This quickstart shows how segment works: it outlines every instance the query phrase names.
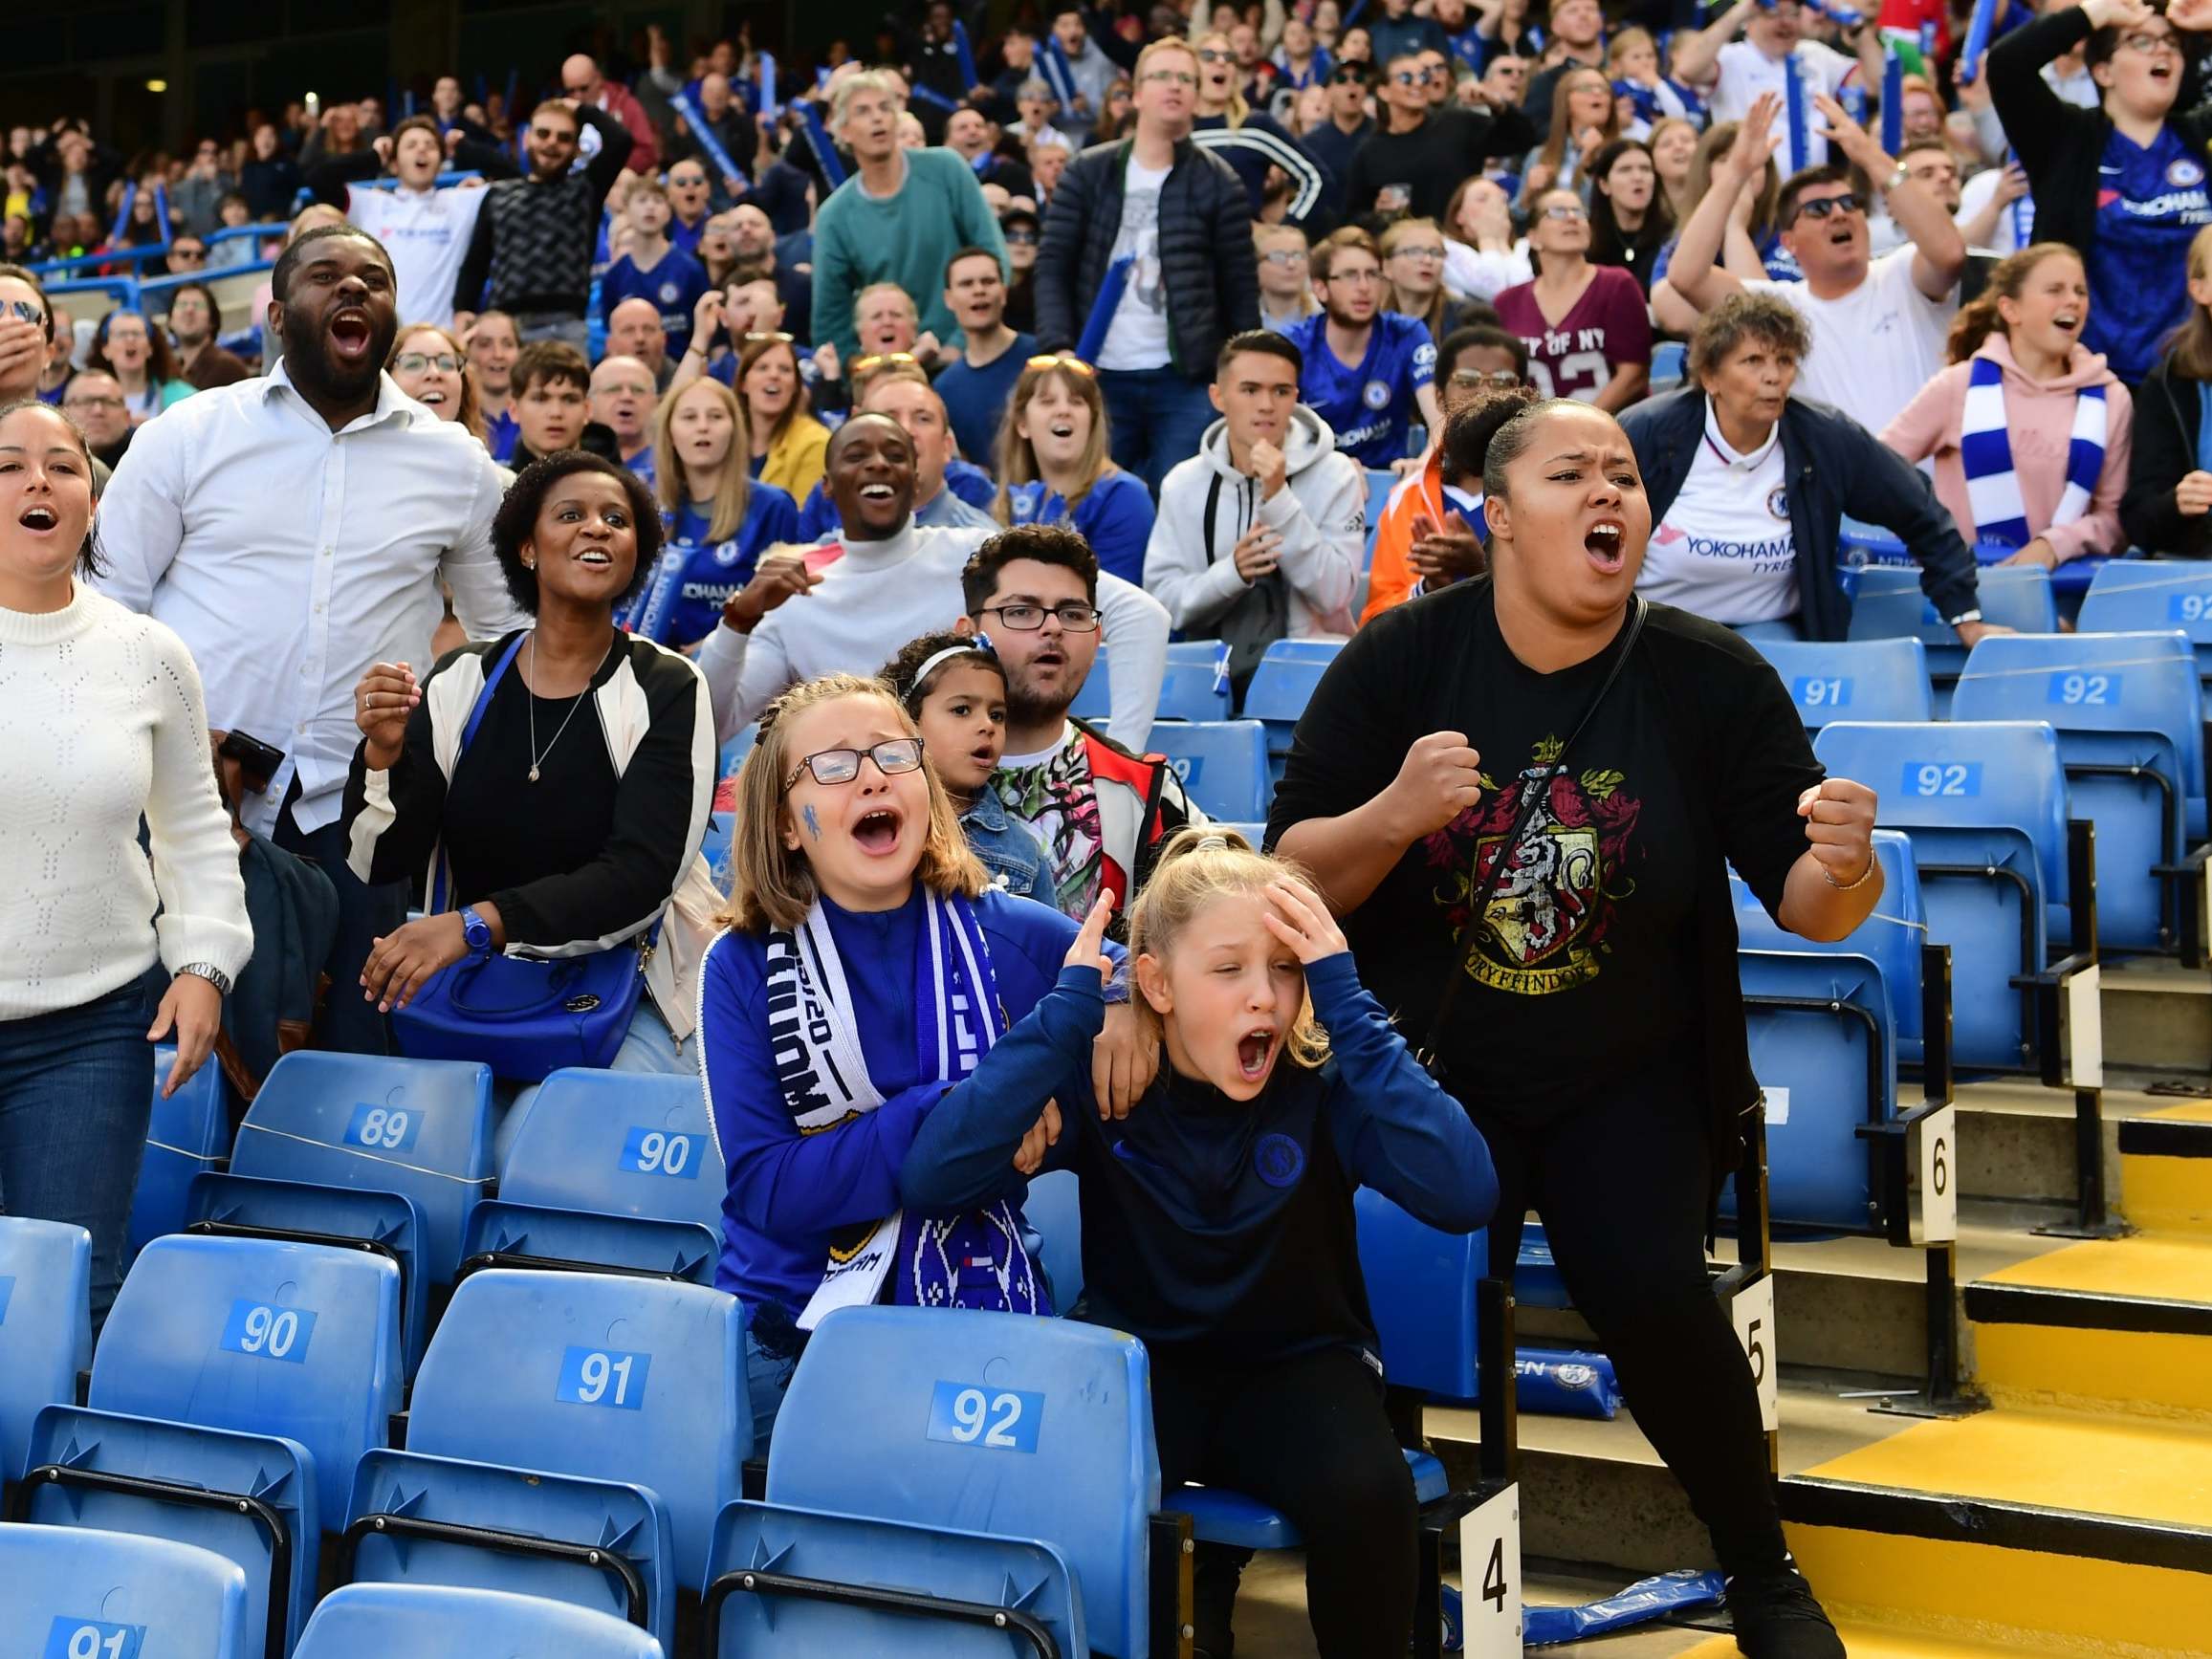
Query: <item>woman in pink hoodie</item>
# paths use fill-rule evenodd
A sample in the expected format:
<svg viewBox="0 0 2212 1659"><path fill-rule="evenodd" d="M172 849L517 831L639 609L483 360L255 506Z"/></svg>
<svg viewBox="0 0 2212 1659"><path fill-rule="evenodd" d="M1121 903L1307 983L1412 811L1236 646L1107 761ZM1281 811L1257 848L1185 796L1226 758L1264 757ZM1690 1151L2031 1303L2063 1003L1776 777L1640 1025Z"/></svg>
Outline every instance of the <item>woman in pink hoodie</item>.
<svg viewBox="0 0 2212 1659"><path fill-rule="evenodd" d="M2128 475L2133 411L2129 393L2097 354L2079 343L2090 307L2086 273L2078 252L2062 243L2039 243L2007 257L1995 269L1982 295L1958 314L1946 343L1949 362L1880 433L1881 442L1912 463L1934 457L1935 491L1968 543L2014 549L2002 562L2053 566L2087 553L2117 553L2127 545L2117 512Z"/></svg>

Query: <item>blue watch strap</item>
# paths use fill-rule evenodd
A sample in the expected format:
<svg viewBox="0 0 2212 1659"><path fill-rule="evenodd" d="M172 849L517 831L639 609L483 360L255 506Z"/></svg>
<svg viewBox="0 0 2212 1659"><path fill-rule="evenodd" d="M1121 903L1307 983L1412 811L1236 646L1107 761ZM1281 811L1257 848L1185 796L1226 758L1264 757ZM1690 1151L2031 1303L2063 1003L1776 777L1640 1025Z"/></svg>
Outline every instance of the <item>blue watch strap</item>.
<svg viewBox="0 0 2212 1659"><path fill-rule="evenodd" d="M489 925L482 916L471 906L462 910L465 940L471 953L480 957L489 956L493 948L493 935Z"/></svg>

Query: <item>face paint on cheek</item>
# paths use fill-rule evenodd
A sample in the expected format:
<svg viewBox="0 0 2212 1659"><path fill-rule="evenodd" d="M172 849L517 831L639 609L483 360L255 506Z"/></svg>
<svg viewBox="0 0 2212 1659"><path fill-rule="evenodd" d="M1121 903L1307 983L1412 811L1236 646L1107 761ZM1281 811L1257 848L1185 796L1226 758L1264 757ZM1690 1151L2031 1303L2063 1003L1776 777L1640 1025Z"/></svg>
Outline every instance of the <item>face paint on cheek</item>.
<svg viewBox="0 0 2212 1659"><path fill-rule="evenodd" d="M802 819L811 839L818 842L822 838L815 808L809 803L802 808Z"/></svg>

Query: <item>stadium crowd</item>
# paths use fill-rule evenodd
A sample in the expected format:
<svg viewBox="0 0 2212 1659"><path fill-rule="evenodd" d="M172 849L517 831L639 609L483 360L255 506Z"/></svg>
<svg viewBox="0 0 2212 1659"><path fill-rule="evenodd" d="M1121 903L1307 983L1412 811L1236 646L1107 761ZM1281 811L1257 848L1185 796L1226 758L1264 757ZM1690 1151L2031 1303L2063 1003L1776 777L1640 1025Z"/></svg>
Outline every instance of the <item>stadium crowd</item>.
<svg viewBox="0 0 2212 1659"><path fill-rule="evenodd" d="M292 102L171 153L120 156L83 120L8 131L0 294L0 766L18 870L0 928L0 1205L91 1229L98 1313L112 1299L149 1098L219 1062L244 1094L289 1047L421 1053L464 965L557 961L606 973L623 1018L598 1064L703 1077L729 1185L719 1285L742 1298L759 1447L813 1324L853 1301L1054 1311L1019 1210L1029 1174L1076 1170L1088 1243L1082 1315L1147 1339L1163 1476L1237 1486L1282 1508L1307 1539L1309 1615L1324 1654L1403 1653L1414 1601L1413 1494L1351 1246L1351 1190L1366 1183L1510 1264L1531 1207L1649 1433L1712 1532L1742 1651L1783 1659L1843 1651L1784 1544L1750 1380L1705 1276L1704 1229L1750 1098L1726 866L1791 930L1840 938L1876 901L1873 789L1821 773L1781 683L1733 628L1843 638L1869 531L1893 538L1962 644L1983 635L1979 571L2139 552L2202 557L2212 513L2212 115L2201 76L2212 0L1847 5L1381 0L978 8L938 1L803 76L735 40L569 58L537 95ZM1231 706L1277 641L1343 642L1299 727L1265 830L1213 823L1150 740L1173 639L1214 641ZM1203 1549L1197 1648L1226 1656L1241 1554ZM513 1139L543 1071L486 1036ZM1565 825L1592 830L1596 873L1556 868Z"/></svg>

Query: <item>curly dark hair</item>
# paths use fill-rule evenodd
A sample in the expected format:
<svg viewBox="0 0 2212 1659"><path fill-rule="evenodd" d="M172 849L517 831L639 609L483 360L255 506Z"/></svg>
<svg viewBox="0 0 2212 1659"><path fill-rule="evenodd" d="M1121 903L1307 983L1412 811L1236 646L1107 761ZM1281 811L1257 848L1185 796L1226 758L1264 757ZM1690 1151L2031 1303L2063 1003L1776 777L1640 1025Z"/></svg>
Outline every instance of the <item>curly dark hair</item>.
<svg viewBox="0 0 2212 1659"><path fill-rule="evenodd" d="M909 712L916 715L932 684L944 668L956 662L975 662L998 673L1003 683L1004 667L986 636L945 630L922 635L909 642L878 672L877 677L887 683ZM947 650L960 653L931 670L926 680L920 677L923 666L934 656Z"/></svg>
<svg viewBox="0 0 2212 1659"><path fill-rule="evenodd" d="M559 480L580 472L596 472L619 481L625 492L635 525L636 557L631 582L614 603L619 607L639 593L659 559L664 536L662 514L649 491L634 473L618 463L581 449L567 449L542 457L526 468L507 492L493 521L493 546L508 588L519 607L536 617L539 607L539 585L536 570L522 564L521 548L534 535L546 499Z"/></svg>
<svg viewBox="0 0 2212 1659"><path fill-rule="evenodd" d="M996 593L999 574L1005 564L1022 558L1070 569L1084 580L1088 598L1095 605L1099 565L1094 552L1082 535L1068 526L1026 523L1001 531L988 538L967 561L962 572L963 599L969 614L976 617Z"/></svg>

